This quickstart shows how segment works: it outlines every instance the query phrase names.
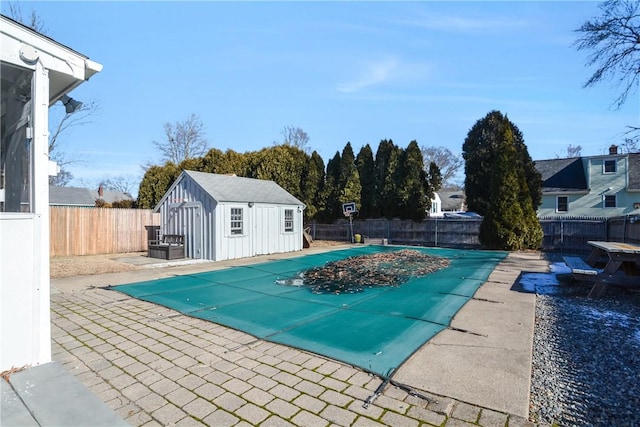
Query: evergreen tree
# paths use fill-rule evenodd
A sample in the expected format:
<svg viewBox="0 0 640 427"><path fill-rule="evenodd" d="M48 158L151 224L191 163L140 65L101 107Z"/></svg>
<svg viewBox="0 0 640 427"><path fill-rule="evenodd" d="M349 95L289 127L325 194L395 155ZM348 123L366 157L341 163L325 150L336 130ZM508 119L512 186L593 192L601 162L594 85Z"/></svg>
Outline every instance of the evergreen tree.
<svg viewBox="0 0 640 427"><path fill-rule="evenodd" d="M518 175L520 182L520 196L519 200L523 213L523 217L525 224L523 247L523 249L539 249L542 244L544 233L535 209L533 208L533 204L530 196L531 192L525 174L520 170Z"/></svg>
<svg viewBox="0 0 640 427"><path fill-rule="evenodd" d="M439 191L442 187L443 182L443 178L440 169L435 162L430 162L429 167L428 178L429 188L429 192L426 193L430 200L434 197L434 193Z"/></svg>
<svg viewBox="0 0 640 427"><path fill-rule="evenodd" d="M320 155L315 150L308 159L303 176L303 201L306 205L305 214L305 218L309 220L315 219L319 212L323 209L324 203L322 199L325 177L325 165Z"/></svg>
<svg viewBox="0 0 640 427"><path fill-rule="evenodd" d="M387 216L385 211L388 206L385 203L383 195L385 184L389 170L389 164L392 153L396 148L392 140L381 140L376 153L374 167L375 191L377 195L372 209L371 218L378 218Z"/></svg>
<svg viewBox="0 0 640 427"><path fill-rule="evenodd" d="M375 169L373 155L371 148L367 143L360 151L356 158L356 164L360 178L361 188L361 192L360 199L361 205L359 214L359 218L372 218L377 196L375 182Z"/></svg>
<svg viewBox="0 0 640 427"><path fill-rule="evenodd" d="M202 161L202 167L201 171L208 173L219 173L218 171L220 170L224 155L222 151L216 148L212 148L203 156Z"/></svg>
<svg viewBox="0 0 640 427"><path fill-rule="evenodd" d="M425 218L427 206L430 202L425 196L425 189L427 185L426 175L424 171L423 157L420 148L414 139L400 154L400 161L397 171L397 194L399 206L399 216L403 219L411 219L415 221L421 221Z"/></svg>
<svg viewBox="0 0 640 427"><path fill-rule="evenodd" d="M491 249L518 250L529 248L537 248L542 240L542 229L536 217L531 200L531 194L526 182L526 175L522 169L522 164L518 162L519 154L516 148L513 130L505 116L500 127L501 135L496 146L496 156L491 167L491 175L489 183L490 197L487 210L481 225L479 238L482 244Z"/></svg>
<svg viewBox="0 0 640 427"><path fill-rule="evenodd" d="M322 197L325 202L321 217L323 220L330 221L337 219L342 215L340 201L339 202L340 189L339 185L340 181L341 160L340 153L336 152L334 156L327 164L326 178Z"/></svg>
<svg viewBox="0 0 640 427"><path fill-rule="evenodd" d="M153 166L147 169L142 179L139 187L137 204L140 209L153 209L162 198L179 175L181 171L174 163L168 162L163 166Z"/></svg>
<svg viewBox="0 0 640 427"><path fill-rule="evenodd" d="M341 205L345 203L355 202L359 210L360 206L360 202L361 186L360 179L356 165L353 150L349 141L347 143L342 153L340 168L340 178L339 182L340 192L339 200Z"/></svg>
<svg viewBox="0 0 640 427"><path fill-rule="evenodd" d="M274 181L284 189L300 200L304 199L301 184L301 179L306 162L308 157L304 151L292 145L278 145L266 148L250 155L249 168L249 176L258 179Z"/></svg>
<svg viewBox="0 0 640 427"><path fill-rule="evenodd" d="M234 174L241 177L249 177L249 164L251 153L245 154L239 153L229 149L225 152L215 148L211 148L201 159L201 166L200 171L209 173L222 174Z"/></svg>
<svg viewBox="0 0 640 427"><path fill-rule="evenodd" d="M529 185L530 196L534 210L540 205L542 198L540 173L536 170L535 165L528 153L522 134L516 126L509 121L505 121L505 116L498 111L492 111L483 118L477 121L469 132L463 146L463 157L465 161L465 190L468 209L483 215L489 210L490 190L488 184L491 178L493 165L498 155L500 140L503 134L502 125L510 127L513 138L513 142L516 153L514 161L523 172Z"/></svg>
<svg viewBox="0 0 640 427"><path fill-rule="evenodd" d="M386 219L391 219L402 216L402 201L399 188L402 177L402 171L400 167L403 149L393 145L391 148L390 155L387 162L387 168L383 183L379 192L379 197L381 213Z"/></svg>

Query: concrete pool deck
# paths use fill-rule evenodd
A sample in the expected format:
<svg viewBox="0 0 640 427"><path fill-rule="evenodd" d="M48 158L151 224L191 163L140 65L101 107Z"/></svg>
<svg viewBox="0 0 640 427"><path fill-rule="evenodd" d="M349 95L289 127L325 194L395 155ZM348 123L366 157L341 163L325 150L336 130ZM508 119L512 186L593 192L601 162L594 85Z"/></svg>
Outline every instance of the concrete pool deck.
<svg viewBox="0 0 640 427"><path fill-rule="evenodd" d="M510 426L533 425L527 421L535 302L535 295L518 292L514 286L521 271L548 272L548 264L539 253L514 253L498 265L487 281L455 317L452 326L469 332L445 330L416 352L393 376L393 380L366 409L362 404L381 386L382 380L350 366L310 353L257 339L245 333L180 314L172 310L104 289L108 286L246 264L315 252L307 250L296 253L214 263L174 263L171 267L151 268L130 272L52 280L52 319L53 357L120 416L132 425L385 425L491 425ZM344 247L314 249L322 252ZM156 264L158 260L144 260Z"/></svg>

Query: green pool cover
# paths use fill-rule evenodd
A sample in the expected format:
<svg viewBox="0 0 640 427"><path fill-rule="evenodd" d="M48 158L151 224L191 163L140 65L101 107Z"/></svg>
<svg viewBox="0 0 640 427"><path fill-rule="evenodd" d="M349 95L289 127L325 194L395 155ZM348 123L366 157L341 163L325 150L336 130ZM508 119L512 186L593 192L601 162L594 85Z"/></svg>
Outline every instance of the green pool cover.
<svg viewBox="0 0 640 427"><path fill-rule="evenodd" d="M449 326L452 318L486 280L497 264L507 256L505 252L388 246L358 246L353 248L201 273L117 286L114 289L136 298L165 306L190 316L203 319L243 331L259 338L312 352L345 362L381 376L386 377L432 337ZM370 287L359 293L315 294L305 287L279 284L285 279L298 277L301 272L349 257L392 251L410 249L450 259L450 266L422 277L414 278L397 287Z"/></svg>

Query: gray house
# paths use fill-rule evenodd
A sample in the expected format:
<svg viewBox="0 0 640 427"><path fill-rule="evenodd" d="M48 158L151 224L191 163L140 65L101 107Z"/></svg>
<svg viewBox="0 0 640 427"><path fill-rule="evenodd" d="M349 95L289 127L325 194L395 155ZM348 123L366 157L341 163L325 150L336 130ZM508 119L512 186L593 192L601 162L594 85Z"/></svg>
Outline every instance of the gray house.
<svg viewBox="0 0 640 427"><path fill-rule="evenodd" d="M49 186L49 206L80 207L95 207L98 198L109 204L120 201L129 200L133 200L132 196L128 193L118 191L106 190L101 186L96 190L92 190L85 188L53 186Z"/></svg>
<svg viewBox="0 0 640 427"><path fill-rule="evenodd" d="M184 170L156 206L155 211L161 214L160 234L180 234L185 236L185 251L187 257L207 259L216 261L241 258L267 254L300 251L303 246L303 212L306 205L272 181Z"/></svg>
<svg viewBox="0 0 640 427"><path fill-rule="evenodd" d="M538 217L572 217L577 216L608 217L635 214L640 214L640 153L619 154L615 145L610 147L608 155L559 159L541 160L535 162L536 168L541 174L543 179L542 202L538 210Z"/></svg>

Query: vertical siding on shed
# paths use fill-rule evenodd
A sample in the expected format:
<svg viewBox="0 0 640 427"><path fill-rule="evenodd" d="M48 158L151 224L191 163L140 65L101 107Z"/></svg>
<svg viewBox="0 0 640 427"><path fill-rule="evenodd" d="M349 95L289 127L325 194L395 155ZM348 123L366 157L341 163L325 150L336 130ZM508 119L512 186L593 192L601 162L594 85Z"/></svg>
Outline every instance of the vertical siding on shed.
<svg viewBox="0 0 640 427"><path fill-rule="evenodd" d="M161 216L161 234L185 234L186 256L192 258L200 258L214 260L215 256L214 212L216 204L213 199L190 179L186 176L169 193L159 208ZM182 203L200 202L202 206L201 211L202 218L198 219L179 209L171 209L171 205ZM196 246L194 228L202 226L201 234L202 244L201 249L202 253L198 255L195 251ZM201 225L193 222L201 220Z"/></svg>
<svg viewBox="0 0 640 427"><path fill-rule="evenodd" d="M258 203L251 207L245 202L217 202L190 179L188 175L183 175L182 179L167 195L159 208L161 219L161 234L185 234L186 256L192 258L201 258L217 261L249 257L274 253L281 253L302 250L303 222L302 206L292 205L277 205ZM201 226L194 223L193 215L187 215L180 207L180 203L200 202L202 206L202 255L196 254L193 239L196 238L193 228ZM230 208L243 208L243 234L235 236L230 234ZM292 209L294 213L294 231L284 233L284 209Z"/></svg>

